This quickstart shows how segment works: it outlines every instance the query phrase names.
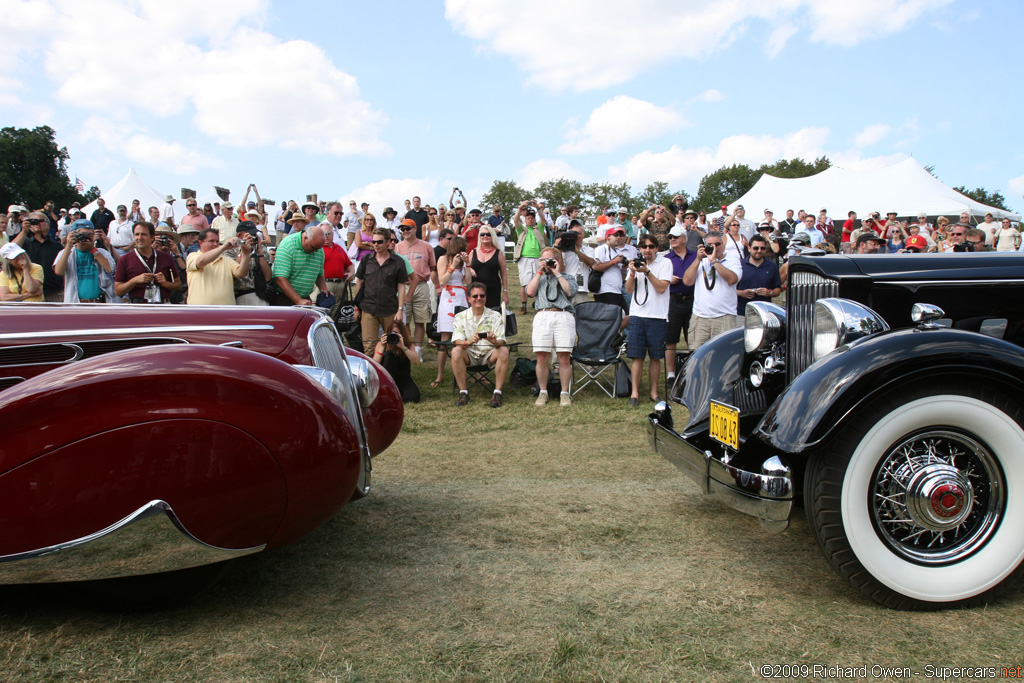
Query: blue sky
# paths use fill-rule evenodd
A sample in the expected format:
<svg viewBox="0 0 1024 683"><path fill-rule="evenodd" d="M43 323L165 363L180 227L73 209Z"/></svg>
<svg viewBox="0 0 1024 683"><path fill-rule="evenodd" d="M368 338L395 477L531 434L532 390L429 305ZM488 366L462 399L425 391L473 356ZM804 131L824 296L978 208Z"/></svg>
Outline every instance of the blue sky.
<svg viewBox="0 0 1024 683"><path fill-rule="evenodd" d="M417 194L435 205L457 184L474 205L495 179L514 179L526 188L553 177L630 183L637 192L653 180L695 194L701 176L729 163L757 165L781 158L827 156L848 168L877 168L913 155L946 183L1003 192L1011 209L1024 210L1024 148L1021 144L1020 31L1024 24L1024 2L947 0L722 0L710 4L701 0L448 0L444 2L279 2L275 0L179 0L0 0L5 18L0 27L0 111L4 126L51 125L71 154L70 174L104 190L132 168L161 192L228 186L236 202L250 181L276 200L318 193L321 198L369 200L374 211Z"/></svg>

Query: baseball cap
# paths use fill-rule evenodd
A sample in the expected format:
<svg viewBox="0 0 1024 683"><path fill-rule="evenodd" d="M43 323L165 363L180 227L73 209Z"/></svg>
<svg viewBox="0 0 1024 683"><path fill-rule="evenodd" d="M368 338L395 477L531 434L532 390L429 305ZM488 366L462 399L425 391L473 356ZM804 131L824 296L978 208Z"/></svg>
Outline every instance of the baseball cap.
<svg viewBox="0 0 1024 683"><path fill-rule="evenodd" d="M404 219L401 223L402 226L405 226L415 228L416 226L416 222L412 219Z"/></svg>
<svg viewBox="0 0 1024 683"><path fill-rule="evenodd" d="M905 243L905 248L914 248L924 250L928 248L927 240L921 235L915 235L908 237Z"/></svg>
<svg viewBox="0 0 1024 683"><path fill-rule="evenodd" d="M616 213L627 214L629 213L628 208L624 206L619 206Z"/></svg>
<svg viewBox="0 0 1024 683"><path fill-rule="evenodd" d="M865 243L869 241L874 241L882 243L886 241L871 231L867 233L863 233L858 237L856 245L858 246Z"/></svg>
<svg viewBox="0 0 1024 683"><path fill-rule="evenodd" d="M675 225L669 232L670 237L681 237L686 233L686 229L681 225Z"/></svg>
<svg viewBox="0 0 1024 683"><path fill-rule="evenodd" d="M27 212L28 210L24 205L13 204L8 207L8 213L23 212Z"/></svg>
<svg viewBox="0 0 1024 683"><path fill-rule="evenodd" d="M24 249L14 242L9 242L0 249L0 256L9 260L13 260L26 253Z"/></svg>
<svg viewBox="0 0 1024 683"><path fill-rule="evenodd" d="M605 234L608 236L618 234L626 235L625 229L621 226L616 225L616 226L609 228Z"/></svg>
<svg viewBox="0 0 1024 683"><path fill-rule="evenodd" d="M468 211L469 215L475 214L479 215L483 213L482 212L479 208L474 208Z"/></svg>

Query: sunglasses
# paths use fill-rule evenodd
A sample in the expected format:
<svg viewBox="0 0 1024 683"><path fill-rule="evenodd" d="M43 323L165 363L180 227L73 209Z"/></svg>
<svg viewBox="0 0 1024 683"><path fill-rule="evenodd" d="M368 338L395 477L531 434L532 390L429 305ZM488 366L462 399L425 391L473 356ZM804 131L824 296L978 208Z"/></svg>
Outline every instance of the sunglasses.
<svg viewBox="0 0 1024 683"><path fill-rule="evenodd" d="M385 244L385 240L373 240L371 241L372 245L381 245Z"/></svg>
<svg viewBox="0 0 1024 683"><path fill-rule="evenodd" d="M640 245L640 249L657 249L657 245L650 244Z"/></svg>
<svg viewBox="0 0 1024 683"><path fill-rule="evenodd" d="M706 245L709 246L716 247L721 245L723 243L719 242L706 242Z"/></svg>
<svg viewBox="0 0 1024 683"><path fill-rule="evenodd" d="M764 251L767 249L764 247L751 247L750 250L753 251Z"/></svg>
<svg viewBox="0 0 1024 683"><path fill-rule="evenodd" d="M482 295L478 294L474 295L470 295L469 299L486 299L486 294Z"/></svg>
<svg viewBox="0 0 1024 683"><path fill-rule="evenodd" d="M955 236L964 236L965 234L965 232L951 232L950 235Z"/></svg>
<svg viewBox="0 0 1024 683"><path fill-rule="evenodd" d="M411 227L406 226L406 227L399 228L401 232L408 232L413 230L413 228Z"/></svg>

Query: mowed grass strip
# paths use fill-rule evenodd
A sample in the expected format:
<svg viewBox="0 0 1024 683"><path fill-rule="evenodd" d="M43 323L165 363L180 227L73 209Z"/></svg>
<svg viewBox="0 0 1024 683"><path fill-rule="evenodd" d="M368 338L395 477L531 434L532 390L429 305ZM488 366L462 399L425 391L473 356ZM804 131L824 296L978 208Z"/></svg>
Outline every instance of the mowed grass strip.
<svg viewBox="0 0 1024 683"><path fill-rule="evenodd" d="M416 369L426 400L407 409L406 429L392 448L375 460L374 491L296 545L236 561L223 581L192 604L163 613L118 615L78 609L48 588L0 588L0 681L296 681L300 682L465 681L756 681L761 664L927 666L1015 666L1020 663L1020 634L1024 628L1024 591L1018 588L987 609L921 614L887 611L855 593L827 566L798 510L788 533L767 537L756 522L706 499L682 474L646 447L643 419L651 404L635 409L588 389L569 407L534 407L528 390L508 388L504 408L488 408L488 393L476 388L469 407L454 408L450 384L430 390L433 366Z"/></svg>

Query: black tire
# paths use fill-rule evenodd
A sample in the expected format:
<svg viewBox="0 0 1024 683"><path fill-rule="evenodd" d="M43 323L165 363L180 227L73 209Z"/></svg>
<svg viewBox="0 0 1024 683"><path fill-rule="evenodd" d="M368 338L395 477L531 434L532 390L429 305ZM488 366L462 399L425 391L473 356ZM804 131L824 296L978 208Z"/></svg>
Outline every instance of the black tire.
<svg viewBox="0 0 1024 683"><path fill-rule="evenodd" d="M118 578L57 584L66 598L75 603L91 609L120 612L148 612L182 606L195 599L212 586L223 576L231 562L224 561L176 571Z"/></svg>
<svg viewBox="0 0 1024 683"><path fill-rule="evenodd" d="M1016 582L1024 571L1024 536L1018 528L1024 513L1024 412L1008 392L983 387L979 381L955 379L900 388L885 395L850 417L839 429L839 435L808 461L804 488L808 522L814 537L837 572L854 587L881 604L897 609L932 610L985 604Z"/></svg>

